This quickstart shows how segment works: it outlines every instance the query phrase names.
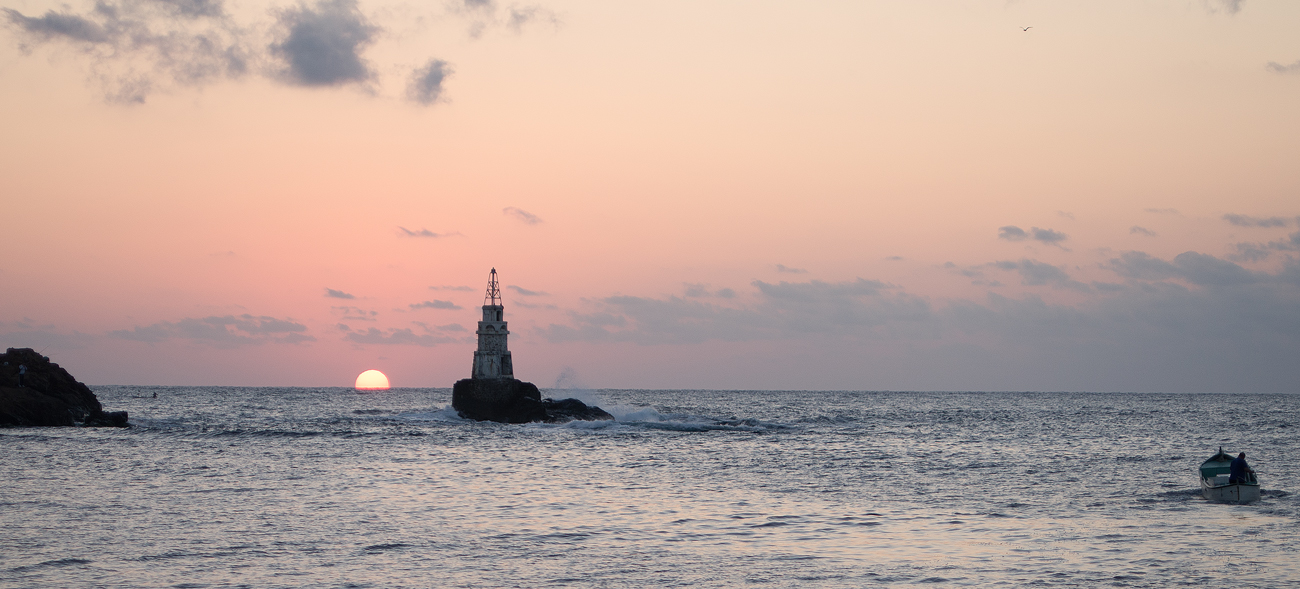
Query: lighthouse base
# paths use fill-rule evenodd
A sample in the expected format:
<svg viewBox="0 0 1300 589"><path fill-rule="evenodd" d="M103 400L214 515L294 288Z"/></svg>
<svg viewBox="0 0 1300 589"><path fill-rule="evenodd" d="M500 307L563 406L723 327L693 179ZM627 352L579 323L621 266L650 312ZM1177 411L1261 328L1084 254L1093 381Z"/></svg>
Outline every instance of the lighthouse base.
<svg viewBox="0 0 1300 589"><path fill-rule="evenodd" d="M575 399L560 400L542 399L540 391L534 384L511 378L494 378L490 379L463 379L455 383L453 388L452 405L462 417L482 421L491 421L503 423L552 422L564 422L574 420L610 420L614 417L598 407L587 405Z"/></svg>

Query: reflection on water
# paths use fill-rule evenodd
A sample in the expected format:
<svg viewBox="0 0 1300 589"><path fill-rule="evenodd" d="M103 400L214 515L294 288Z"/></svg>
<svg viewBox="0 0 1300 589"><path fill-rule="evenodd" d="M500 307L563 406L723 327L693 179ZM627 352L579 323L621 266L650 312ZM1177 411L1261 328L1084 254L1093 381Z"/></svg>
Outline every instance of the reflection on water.
<svg viewBox="0 0 1300 589"><path fill-rule="evenodd" d="M1300 583L1296 494L1297 395L942 394L802 392L600 391L596 401L620 418L617 422L511 425L466 422L449 410L447 389L400 389L361 395L349 389L115 388L96 390L107 406L131 411L133 429L0 429L0 527L0 585L80 587L371 586L661 586L720 587L751 583L776 586L856 587L895 584L1161 587L1191 585L1275 586ZM1194 469L1219 446L1249 452L1266 488L1264 501L1243 507L1200 500Z"/></svg>

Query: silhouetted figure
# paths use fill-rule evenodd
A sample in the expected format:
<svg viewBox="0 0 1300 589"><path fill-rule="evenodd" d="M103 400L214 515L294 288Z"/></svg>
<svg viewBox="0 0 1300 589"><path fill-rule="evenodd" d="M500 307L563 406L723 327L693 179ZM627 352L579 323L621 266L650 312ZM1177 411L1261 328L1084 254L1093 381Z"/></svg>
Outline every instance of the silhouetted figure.
<svg viewBox="0 0 1300 589"><path fill-rule="evenodd" d="M1247 463L1245 453L1243 452L1230 462L1229 484L1244 483L1249 482L1250 476L1254 472Z"/></svg>
<svg viewBox="0 0 1300 589"><path fill-rule="evenodd" d="M18 374L18 387L25 387L23 382L25 374L27 370L25 364L20 364Z"/></svg>
<svg viewBox="0 0 1300 589"><path fill-rule="evenodd" d="M157 398L157 394L155 391L152 396L152 397L156 399Z"/></svg>

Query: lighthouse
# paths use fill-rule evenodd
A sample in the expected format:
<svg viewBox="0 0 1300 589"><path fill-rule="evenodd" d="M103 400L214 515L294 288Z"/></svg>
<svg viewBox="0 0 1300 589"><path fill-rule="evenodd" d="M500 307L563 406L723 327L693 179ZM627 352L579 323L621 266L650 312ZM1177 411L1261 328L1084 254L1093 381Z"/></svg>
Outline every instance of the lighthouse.
<svg viewBox="0 0 1300 589"><path fill-rule="evenodd" d="M514 378L511 356L507 346L508 326L503 316L503 305L495 268L492 268L484 299L482 320L478 322L477 336L478 346L474 354L474 360L471 375L471 379L487 379Z"/></svg>

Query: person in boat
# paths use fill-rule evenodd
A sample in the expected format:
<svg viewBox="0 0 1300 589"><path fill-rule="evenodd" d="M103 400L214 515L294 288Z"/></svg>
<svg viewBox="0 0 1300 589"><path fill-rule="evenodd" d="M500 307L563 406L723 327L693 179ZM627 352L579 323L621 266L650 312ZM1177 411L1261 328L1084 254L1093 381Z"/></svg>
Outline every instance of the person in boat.
<svg viewBox="0 0 1300 589"><path fill-rule="evenodd" d="M1230 465L1229 484L1245 483L1249 482L1251 476L1254 472L1252 468L1247 464L1245 452L1241 452L1236 458L1231 461Z"/></svg>

